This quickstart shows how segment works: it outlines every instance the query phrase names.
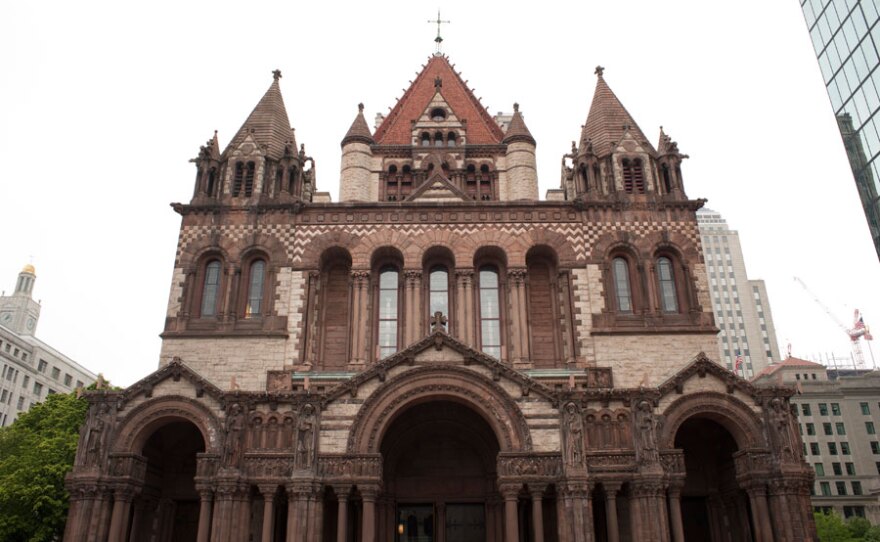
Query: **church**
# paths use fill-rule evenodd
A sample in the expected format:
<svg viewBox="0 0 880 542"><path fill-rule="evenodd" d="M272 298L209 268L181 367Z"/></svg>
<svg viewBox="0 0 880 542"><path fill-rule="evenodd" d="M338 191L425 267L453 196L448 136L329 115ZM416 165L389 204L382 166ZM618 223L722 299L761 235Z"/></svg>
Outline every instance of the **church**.
<svg viewBox="0 0 880 542"><path fill-rule="evenodd" d="M817 540L810 505L813 473L805 462L790 399L795 390L781 385L756 388L704 354L717 351L715 326L695 213L705 201L686 196L680 148L663 130L652 144L611 89L601 68L581 132L562 156L560 186L539 199L534 139L517 104L505 123L489 114L445 55L436 53L374 130L360 108L341 142L340 202L332 202L317 184L315 161L296 140L281 93L281 72L225 148L216 134L199 150L192 200L172 206L182 218L158 370L123 391L100 389L86 394L90 407L67 486L72 497L64 541L333 542L804 542Z"/></svg>

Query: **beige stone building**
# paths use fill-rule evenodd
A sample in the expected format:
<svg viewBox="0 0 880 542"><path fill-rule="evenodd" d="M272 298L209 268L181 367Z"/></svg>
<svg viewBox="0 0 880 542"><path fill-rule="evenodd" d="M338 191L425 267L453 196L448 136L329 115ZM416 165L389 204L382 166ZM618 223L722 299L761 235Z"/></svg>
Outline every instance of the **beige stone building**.
<svg viewBox="0 0 880 542"><path fill-rule="evenodd" d="M764 280L752 280L748 278L742 249L737 231L730 229L720 213L704 208L697 211L697 218L705 260L711 304L719 332L717 337L719 361L729 369L734 371L737 355L743 356L743 364L738 373L746 378L752 378L775 360L781 360L772 314Z"/></svg>
<svg viewBox="0 0 880 542"><path fill-rule="evenodd" d="M56 393L67 393L91 384L97 379L96 375L35 336L42 306L32 296L36 278L35 268L28 263L19 273L13 293L9 295L0 295L0 427L12 424L18 416L50 395Z"/></svg>
<svg viewBox="0 0 880 542"><path fill-rule="evenodd" d="M817 510L833 510L845 518L856 516L866 517L874 524L880 523L880 440L877 434L877 427L880 423L880 375L877 371L828 369L816 363L795 358L789 358L762 371L754 381L757 386L782 383L796 386L800 392L791 399L798 412L798 428L803 440L803 455L816 473L811 502Z"/></svg>
<svg viewBox="0 0 880 542"><path fill-rule="evenodd" d="M695 212L703 205L685 194L679 147L662 132L655 148L620 102L598 68L593 101L573 149L564 155L560 187L539 200L534 139L517 104L505 130L486 111L445 56L436 54L373 132L360 107L341 143L340 203L319 192L313 161L296 142L282 97L279 72L262 99L222 152L217 134L199 151L194 198L174 207L182 219L158 370L126 390L96 392L68 486L73 497L65 540L332 541L588 542L725 540L772 542L816 540L808 500L813 471L805 464L789 404L792 387L755 388L703 354L716 351L716 334Z"/></svg>

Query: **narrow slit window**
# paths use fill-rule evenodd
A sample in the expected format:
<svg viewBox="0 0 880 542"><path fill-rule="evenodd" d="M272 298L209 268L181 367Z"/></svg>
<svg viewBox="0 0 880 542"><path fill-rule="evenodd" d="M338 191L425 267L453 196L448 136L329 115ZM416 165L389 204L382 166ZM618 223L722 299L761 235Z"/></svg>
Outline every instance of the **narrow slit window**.
<svg viewBox="0 0 880 542"><path fill-rule="evenodd" d="M379 326L378 335L379 359L384 358L398 351L398 294L399 274L396 268L386 268L381 271L379 281Z"/></svg>
<svg viewBox="0 0 880 542"><path fill-rule="evenodd" d="M613 260L612 265L615 292L618 311L622 313L632 313L632 299L629 275L629 268L628 263L624 258L618 257Z"/></svg>
<svg viewBox="0 0 880 542"><path fill-rule="evenodd" d="M501 359L501 334L499 278L498 270L493 265L480 268L479 277L480 315L481 331L481 348L483 352L496 358Z"/></svg>
<svg viewBox="0 0 880 542"><path fill-rule="evenodd" d="M672 263L670 259L666 257L660 257L657 261L657 270L661 300L661 307L664 313L674 313L678 312L678 304Z"/></svg>
<svg viewBox="0 0 880 542"><path fill-rule="evenodd" d="M219 261L214 260L206 264L202 296L201 313L201 317L212 317L216 316L217 303L220 281L220 275L221 265Z"/></svg>
<svg viewBox="0 0 880 542"><path fill-rule="evenodd" d="M250 265L248 294L245 315L247 317L255 317L261 314L263 294L265 278L265 261L261 260L256 260Z"/></svg>

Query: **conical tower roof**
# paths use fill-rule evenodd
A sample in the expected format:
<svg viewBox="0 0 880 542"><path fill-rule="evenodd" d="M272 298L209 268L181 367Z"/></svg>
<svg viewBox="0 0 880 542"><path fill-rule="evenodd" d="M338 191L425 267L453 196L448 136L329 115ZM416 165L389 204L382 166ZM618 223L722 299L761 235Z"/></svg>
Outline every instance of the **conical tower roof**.
<svg viewBox="0 0 880 542"><path fill-rule="evenodd" d="M582 132L581 141L591 141L593 154L600 157L611 153L614 144L618 143L627 131L643 146L653 152L653 147L626 109L607 84L603 76L604 67L596 67L597 82L590 110Z"/></svg>
<svg viewBox="0 0 880 542"><path fill-rule="evenodd" d="M366 121L363 113L364 107L363 103L358 104L359 112L341 143L342 147L351 142L360 142L368 144L374 144L375 142Z"/></svg>
<svg viewBox="0 0 880 542"><path fill-rule="evenodd" d="M459 120L467 121L467 132L468 144L499 144L504 138L504 133L484 107L450 64L446 56L439 54L432 56L419 74L395 105L376 131L375 142L381 145L410 145L412 136L411 121L419 118L424 112L439 89L443 98L449 105Z"/></svg>
<svg viewBox="0 0 880 542"><path fill-rule="evenodd" d="M273 73L274 80L264 95L241 127L232 139L224 152L224 156L235 149L245 140L248 135L252 135L258 144L267 148L267 156L276 160L281 158L287 145L295 149L296 143L280 90L279 81L282 73L276 69Z"/></svg>
<svg viewBox="0 0 880 542"><path fill-rule="evenodd" d="M514 102L514 113L505 135L503 142L505 144L517 141L525 141L535 146L536 142L525 123L521 113L519 111L519 104Z"/></svg>

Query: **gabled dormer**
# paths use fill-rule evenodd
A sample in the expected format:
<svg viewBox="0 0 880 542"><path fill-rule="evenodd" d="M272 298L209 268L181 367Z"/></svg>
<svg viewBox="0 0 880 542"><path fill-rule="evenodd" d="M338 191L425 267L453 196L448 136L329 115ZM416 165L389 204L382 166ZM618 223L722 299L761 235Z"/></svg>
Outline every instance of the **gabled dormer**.
<svg viewBox="0 0 880 542"><path fill-rule="evenodd" d="M222 203L232 205L254 205L262 203L290 203L298 201L310 201L314 190L314 161L306 155L302 145L298 151L294 131L289 120L280 90L281 71L274 70L272 84L223 152L219 153L219 144L216 132L213 139L200 149L199 157L194 160L198 168L196 187L193 202L199 204Z"/></svg>
<svg viewBox="0 0 880 542"><path fill-rule="evenodd" d="M412 145L424 153L430 152L430 148L452 148L467 145L466 122L458 117L452 107L445 99L442 94L442 78L438 76L434 82L435 94L418 119L412 123Z"/></svg>

